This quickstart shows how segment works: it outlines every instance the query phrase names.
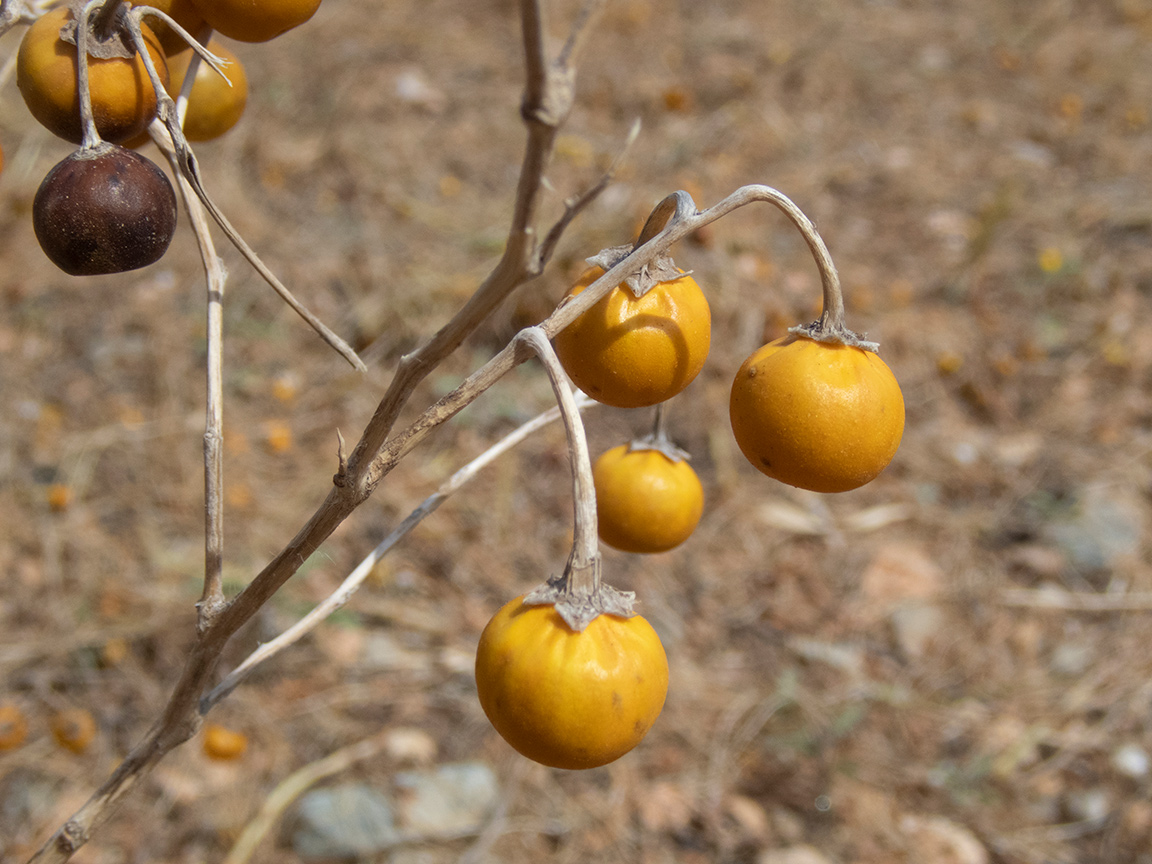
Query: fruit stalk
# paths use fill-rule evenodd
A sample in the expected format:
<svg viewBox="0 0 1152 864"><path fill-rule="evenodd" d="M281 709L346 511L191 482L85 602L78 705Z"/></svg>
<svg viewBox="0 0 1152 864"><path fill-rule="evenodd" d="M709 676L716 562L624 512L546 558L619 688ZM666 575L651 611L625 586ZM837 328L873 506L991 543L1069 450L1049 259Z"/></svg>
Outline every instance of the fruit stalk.
<svg viewBox="0 0 1152 864"><path fill-rule="evenodd" d="M81 149L93 149L102 143L94 119L89 80L89 68L87 47L89 36L89 17L97 4L89 3L81 10L76 29L77 61L77 83L82 131ZM120 0L111 0L104 6L116 8Z"/></svg>
<svg viewBox="0 0 1152 864"><path fill-rule="evenodd" d="M583 425L571 387L549 340L539 327L529 327L517 334L513 345L527 345L536 353L545 367L558 402L567 437L573 479L574 531L572 550L561 577L549 580L523 598L526 605L552 605L573 631L583 631L600 613L629 617L635 614L633 607L634 593L620 591L602 583L595 491L591 461Z"/></svg>
<svg viewBox="0 0 1152 864"><path fill-rule="evenodd" d="M101 39L107 38L112 32L123 0L104 0L103 4L99 6L92 24L93 32ZM88 8L96 7L97 3L91 3Z"/></svg>

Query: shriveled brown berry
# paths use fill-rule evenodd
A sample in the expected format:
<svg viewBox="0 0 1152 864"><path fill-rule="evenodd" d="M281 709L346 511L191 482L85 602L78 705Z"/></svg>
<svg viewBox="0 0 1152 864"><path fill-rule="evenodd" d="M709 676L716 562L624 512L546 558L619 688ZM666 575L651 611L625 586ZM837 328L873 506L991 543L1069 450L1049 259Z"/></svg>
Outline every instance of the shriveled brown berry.
<svg viewBox="0 0 1152 864"><path fill-rule="evenodd" d="M136 152L104 142L96 147L79 149L57 164L47 175L36 193L33 205L33 225L38 241L49 258L62 270L72 275L91 275L122 272L146 266L158 260L168 248L176 227L176 199L170 181L154 163Z"/></svg>

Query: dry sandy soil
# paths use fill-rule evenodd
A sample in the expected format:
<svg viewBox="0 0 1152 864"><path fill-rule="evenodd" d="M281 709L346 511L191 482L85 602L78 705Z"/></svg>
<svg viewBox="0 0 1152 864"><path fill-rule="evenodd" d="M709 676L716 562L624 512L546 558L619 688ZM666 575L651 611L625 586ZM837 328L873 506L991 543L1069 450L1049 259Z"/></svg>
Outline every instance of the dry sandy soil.
<svg viewBox="0 0 1152 864"><path fill-rule="evenodd" d="M706 484L707 515L685 546L655 558L605 553L608 581L637 591L670 656L672 683L664 714L640 748L608 768L568 774L525 763L491 731L476 701L470 663L480 628L502 603L563 566L570 534L569 478L561 430L540 432L448 502L389 557L349 607L223 702L210 718L247 733L251 747L239 763L209 764L197 739L170 755L76 859L85 863L219 861L277 784L296 769L381 730L395 730L390 751L325 782L361 781L386 790L396 767L480 760L495 769L504 801L483 835L416 844L366 861L751 862L766 864L1152 862L1149 448L1152 443L1152 283L1152 4L1145 0L917 3L912 0L615 0L582 59L578 101L552 167L548 218L603 171L637 117L644 131L615 185L570 229L545 277L522 289L415 394L414 411L451 387L558 300L588 254L629 240L652 204L679 188L706 207L744 183L771 183L793 198L819 224L843 275L851 325L877 339L907 398L907 429L895 463L869 487L834 497L802 493L762 477L741 458L724 418L731 375L760 342L812 317L820 283L800 236L775 210L749 207L674 251L709 292L714 346L704 373L673 405L670 424ZM502 248L524 136L517 111L523 78L515 3L454 0L326 0L310 24L272 43L238 47L253 88L247 116L224 140L198 147L206 182L227 214L290 287L370 360L370 374L350 373L229 249L226 309L227 581L231 591L251 578L322 501L335 466L335 429L354 441L402 355L434 331L482 279ZM28 715L28 743L0 755L0 859L22 861L97 786L158 713L190 643L202 569L203 277L186 224L160 264L123 276L73 280L52 268L35 243L28 211L40 178L69 148L31 122L11 81L0 95L0 551L0 699ZM453 470L551 401L542 371L525 365L414 452L227 651L229 667L325 596L375 543ZM646 431L650 413L593 408L587 418L594 453ZM54 712L79 706L97 717L98 737L82 756L58 749L47 730ZM287 832L277 827L252 860L297 863ZM549 31L560 40L575 6L554 7Z"/></svg>

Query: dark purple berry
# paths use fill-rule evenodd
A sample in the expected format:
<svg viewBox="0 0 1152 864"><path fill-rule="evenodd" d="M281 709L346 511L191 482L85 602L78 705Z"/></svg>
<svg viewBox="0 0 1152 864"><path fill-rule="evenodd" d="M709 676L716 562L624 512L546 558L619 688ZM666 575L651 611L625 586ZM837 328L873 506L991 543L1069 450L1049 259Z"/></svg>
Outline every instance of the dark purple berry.
<svg viewBox="0 0 1152 864"><path fill-rule="evenodd" d="M62 270L74 276L126 272L158 261L167 250L175 230L177 214L175 194L169 180L154 163L134 151L103 142L95 147L78 149L51 169L38 189L33 204L33 223L36 236L46 255Z"/></svg>

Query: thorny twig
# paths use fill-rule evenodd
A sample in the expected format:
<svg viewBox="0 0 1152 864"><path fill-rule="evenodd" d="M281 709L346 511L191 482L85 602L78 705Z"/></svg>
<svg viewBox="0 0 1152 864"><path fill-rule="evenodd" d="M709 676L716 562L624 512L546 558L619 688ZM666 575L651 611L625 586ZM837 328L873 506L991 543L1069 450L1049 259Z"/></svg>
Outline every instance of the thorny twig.
<svg viewBox="0 0 1152 864"><path fill-rule="evenodd" d="M543 176L560 126L573 101L574 51L567 51L563 67L547 66L541 36L539 0L521 0L527 71L526 102L522 112L529 132L507 247L498 265L461 311L421 348L402 359L393 382L326 499L311 519L245 590L217 613L199 634L165 708L146 735L83 806L45 844L30 861L38 863L67 861L110 815L115 804L136 785L165 754L194 735L201 723L200 700L213 676L223 648L234 633L249 620L354 509L367 498L380 478L371 484L364 482L400 411L417 384L464 340L513 289L538 275L546 261L536 254L534 223L544 187ZM160 103L157 116L166 123L174 142L182 174L232 241L267 280L323 335L329 331L294 300L233 230L203 190L196 161L175 122L173 100L157 86ZM604 0L591 0L576 29L586 29ZM345 345L350 363L360 359ZM329 344L344 345L333 333ZM568 44L576 45L581 38L574 34ZM151 80L158 78L149 63ZM585 207L591 196L580 201Z"/></svg>

